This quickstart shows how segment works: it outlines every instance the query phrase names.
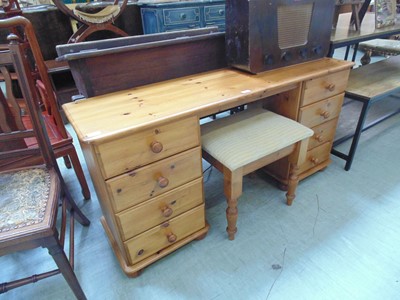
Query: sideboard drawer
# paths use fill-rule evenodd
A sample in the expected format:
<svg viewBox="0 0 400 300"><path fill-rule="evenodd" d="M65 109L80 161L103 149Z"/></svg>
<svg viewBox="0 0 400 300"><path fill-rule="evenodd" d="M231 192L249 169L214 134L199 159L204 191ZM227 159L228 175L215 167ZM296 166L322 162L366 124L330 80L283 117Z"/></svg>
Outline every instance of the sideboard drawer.
<svg viewBox="0 0 400 300"><path fill-rule="evenodd" d="M304 172L329 159L330 157L330 151L332 143L331 142L327 142L313 149L308 151L307 154L305 162L299 167L299 172L300 174Z"/></svg>
<svg viewBox="0 0 400 300"><path fill-rule="evenodd" d="M205 227L205 213L204 204L203 204L171 220L153 228L125 242L125 246L131 265L138 262L177 242L195 232Z"/></svg>
<svg viewBox="0 0 400 300"><path fill-rule="evenodd" d="M338 117L340 113L344 97L344 93L335 96L315 103L304 107L300 108L299 118L299 122L304 125L310 128L318 125L322 123L333 119Z"/></svg>
<svg viewBox="0 0 400 300"><path fill-rule="evenodd" d="M154 161L157 161L180 152L200 145L200 138L198 133L198 121L196 117L192 117L178 121L162 125L139 132L133 135L111 141L97 146L96 153L102 153L98 157L104 178L110 178L145 165Z"/></svg>
<svg viewBox="0 0 400 300"><path fill-rule="evenodd" d="M304 87L304 93L303 100L300 106L305 106L325 98L333 96L344 92L347 86L347 82L350 71L348 69L343 71L339 72L320 77L306 81Z"/></svg>
<svg viewBox="0 0 400 300"><path fill-rule="evenodd" d="M116 215L116 219L119 225L121 234L124 241L155 226L171 219L203 203L203 193L202 178L198 179L152 199Z"/></svg>
<svg viewBox="0 0 400 300"><path fill-rule="evenodd" d="M312 149L327 142L331 142L333 139L336 131L336 127L338 119L338 117L327 122L322 123L322 124L312 128L313 132L314 130L314 134L309 140L308 149Z"/></svg>
<svg viewBox="0 0 400 300"><path fill-rule="evenodd" d="M171 190L181 185L189 182L202 176L201 147L197 148L181 153L122 175L105 181L111 199L111 203L115 212L119 212L142 202L146 200Z"/></svg>
<svg viewBox="0 0 400 300"><path fill-rule="evenodd" d="M179 8L163 9L164 25L168 26L169 25L175 25L191 23L196 23L200 24L200 8L198 7L186 7L182 8Z"/></svg>
<svg viewBox="0 0 400 300"><path fill-rule="evenodd" d="M205 6L204 9L204 17L206 22L219 21L224 21L225 19L225 5L215 5L213 6Z"/></svg>

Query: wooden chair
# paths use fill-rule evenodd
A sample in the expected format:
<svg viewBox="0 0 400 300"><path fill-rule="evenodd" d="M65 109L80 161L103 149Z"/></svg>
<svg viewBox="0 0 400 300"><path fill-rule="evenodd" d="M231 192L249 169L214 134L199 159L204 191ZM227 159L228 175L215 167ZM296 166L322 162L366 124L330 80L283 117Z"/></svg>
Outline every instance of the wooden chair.
<svg viewBox="0 0 400 300"><path fill-rule="evenodd" d="M74 217L84 226L88 226L90 222L75 204L67 188L59 170L53 150L46 131L34 81L31 75L31 69L24 53L25 45L18 43L18 37L12 33L12 42L9 46L10 51L0 51L0 67L3 71L7 67L12 64L18 77L23 96L24 108L24 113L30 116L32 127L28 129L15 128L21 122L22 116L19 110L10 105L4 93L0 89L0 201L1 205L0 214L0 256L39 247L46 247L53 258L58 268L50 271L10 282L0 283L0 293L61 273L78 299L86 299L82 289L73 270L74 264ZM64 251L64 241L66 233L68 211L70 216L69 244L69 260ZM6 162L15 158L23 161L23 167L16 168ZM57 219L60 200L62 204L60 232L57 227ZM34 147L26 147L25 142L29 137L38 140ZM32 165L32 161L42 161L41 165ZM32 156L39 159L32 160ZM54 285L48 288L56 288Z"/></svg>
<svg viewBox="0 0 400 300"><path fill-rule="evenodd" d="M292 120L261 108L251 108L245 111L201 125L203 158L222 173L224 178L224 191L228 204L226 215L228 224L227 229L229 239L233 240L237 231L236 223L238 215L237 202L242 193L243 176L284 157L288 156L290 163L290 174L287 195L287 205L291 205L295 197L295 191L298 184L298 166L305 160L309 137L313 135L312 130Z"/></svg>
<svg viewBox="0 0 400 300"><path fill-rule="evenodd" d="M71 168L71 162L82 189L82 193L85 199L90 199L90 191L80 162L71 136L66 129L60 114L56 98L40 48L31 22L22 16L16 16L8 19L0 20L0 28L4 28L9 30L14 33L19 33L20 41L23 44L24 50L31 59L34 66L33 72L36 82L36 88L40 89L41 101L43 108L43 115L50 140L57 158L63 157L67 168ZM8 95L12 93L13 78L2 76L8 89ZM29 117L23 117L24 126L30 126Z"/></svg>
<svg viewBox="0 0 400 300"><path fill-rule="evenodd" d="M128 0L122 0L122 2L115 0L113 2L101 1L94 3L87 3L82 5L78 4L73 9L69 9L62 0L53 0L54 4L65 14L77 21L80 25L77 31L69 39L68 43L78 43L86 40L88 36L98 31L110 31L120 36L128 36L128 34L113 24L113 23L122 13L127 6Z"/></svg>

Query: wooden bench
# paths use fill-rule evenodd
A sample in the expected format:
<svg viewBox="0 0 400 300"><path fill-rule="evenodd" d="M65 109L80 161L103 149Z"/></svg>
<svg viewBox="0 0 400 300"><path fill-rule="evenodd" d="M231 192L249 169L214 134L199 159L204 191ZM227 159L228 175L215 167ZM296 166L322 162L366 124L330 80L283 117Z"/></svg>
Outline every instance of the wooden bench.
<svg viewBox="0 0 400 300"><path fill-rule="evenodd" d="M203 158L220 171L224 177L224 190L228 206L226 212L228 238L233 241L237 229L236 225L238 213L237 204L238 199L242 193L242 185L244 176L284 157L288 157L291 167L287 195L287 204L291 205L295 197L295 190L298 184L298 167L305 161L309 137L315 134L312 130L295 121L261 108L250 108L244 111L201 125Z"/></svg>
<svg viewBox="0 0 400 300"><path fill-rule="evenodd" d="M384 99L390 95L394 94L400 90L400 56L394 56L375 63L367 65L351 70L347 88L345 94L346 97L352 100L362 102L362 107L354 134L347 135L333 142L332 154L346 160L345 171L350 170L361 134L364 131L400 112L400 109L391 112L375 120L367 125L364 125L367 114L371 105ZM346 154L333 148L352 137L352 142L349 152Z"/></svg>

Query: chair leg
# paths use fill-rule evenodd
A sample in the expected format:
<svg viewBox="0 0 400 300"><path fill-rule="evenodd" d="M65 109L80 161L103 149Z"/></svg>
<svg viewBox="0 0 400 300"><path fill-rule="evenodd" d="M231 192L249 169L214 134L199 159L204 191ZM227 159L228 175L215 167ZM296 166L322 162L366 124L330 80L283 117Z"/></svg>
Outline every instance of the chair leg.
<svg viewBox="0 0 400 300"><path fill-rule="evenodd" d="M67 169L70 169L71 167L71 162L68 156L64 156L63 159L64 159L64 163Z"/></svg>
<svg viewBox="0 0 400 300"><path fill-rule="evenodd" d="M77 299L87 299L78 281L74 272L64 251L58 240L57 236L55 236L56 244L52 246L48 247L49 254L52 256L60 271L70 287L75 295Z"/></svg>
<svg viewBox="0 0 400 300"><path fill-rule="evenodd" d="M87 183L82 167L77 154L75 148L74 148L68 153L71 160L72 164L73 167L79 182L81 186L82 192L83 195L85 200L86 200L90 199L91 195L90 194L90 190Z"/></svg>
<svg viewBox="0 0 400 300"><path fill-rule="evenodd" d="M287 205L290 206L292 205L293 201L295 198L296 197L295 192L298 185L299 179L298 175L299 169L297 165L298 164L291 163L290 166L290 170L288 182L286 197L287 201Z"/></svg>
<svg viewBox="0 0 400 300"><path fill-rule="evenodd" d="M238 199L242 193L242 187L243 177L241 171L236 171L232 172L228 169L224 169L223 176L224 174L224 192L227 199L227 207L226 212L227 224L227 231L229 240L234 240L237 229L236 225L238 216L238 209L237 207Z"/></svg>

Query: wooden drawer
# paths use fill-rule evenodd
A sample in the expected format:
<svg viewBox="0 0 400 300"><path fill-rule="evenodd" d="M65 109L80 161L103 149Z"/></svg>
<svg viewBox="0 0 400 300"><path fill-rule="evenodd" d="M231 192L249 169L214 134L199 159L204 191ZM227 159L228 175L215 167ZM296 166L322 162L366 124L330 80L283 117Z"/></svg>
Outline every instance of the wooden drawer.
<svg viewBox="0 0 400 300"><path fill-rule="evenodd" d="M304 107L300 108L299 118L299 122L304 125L310 128L321 124L325 122L336 118L339 116L344 97L344 93L335 96L315 103Z"/></svg>
<svg viewBox="0 0 400 300"><path fill-rule="evenodd" d="M203 203L204 199L203 194L202 178L198 179L152 199L116 215L116 219L120 228L122 239L124 241L155 226L160 224L173 218Z"/></svg>
<svg viewBox="0 0 400 300"><path fill-rule="evenodd" d="M204 9L204 16L205 22L209 22L225 20L225 5L216 5L212 6L205 6Z"/></svg>
<svg viewBox="0 0 400 300"><path fill-rule="evenodd" d="M131 264L134 264L150 256L201 229L205 227L205 211L204 204L203 204L171 220L153 228L131 239L124 243L125 245L126 251Z"/></svg>
<svg viewBox="0 0 400 300"><path fill-rule="evenodd" d="M336 118L324 123L322 123L322 124L312 128L314 132L314 134L309 140L308 148L309 150L325 143L334 139L338 118Z"/></svg>
<svg viewBox="0 0 400 300"><path fill-rule="evenodd" d="M98 145L96 151L103 177L107 179L156 161L197 146L200 145L199 128L199 123L197 117L192 117L175 122L170 123L136 133L136 134Z"/></svg>
<svg viewBox="0 0 400 300"><path fill-rule="evenodd" d="M163 13L164 23L166 26L171 25L178 25L191 23L194 24L198 23L199 27L200 25L200 7L186 7L182 8L179 8L163 9Z"/></svg>
<svg viewBox="0 0 400 300"><path fill-rule="evenodd" d="M189 182L202 176L201 147L184 152L155 163L106 181L106 184L110 198L111 203L115 212L119 212L142 202L146 200L171 190L179 186Z"/></svg>
<svg viewBox="0 0 400 300"><path fill-rule="evenodd" d="M305 106L325 98L333 96L344 92L346 88L349 74L350 70L345 70L343 71L321 77L320 77L306 81L304 85L304 94L303 101L300 106Z"/></svg>
<svg viewBox="0 0 400 300"><path fill-rule="evenodd" d="M300 166L299 170L299 174L300 174L308 170L325 161L329 159L330 155L330 152L332 143L331 142L327 142L307 152L307 154L305 162Z"/></svg>

